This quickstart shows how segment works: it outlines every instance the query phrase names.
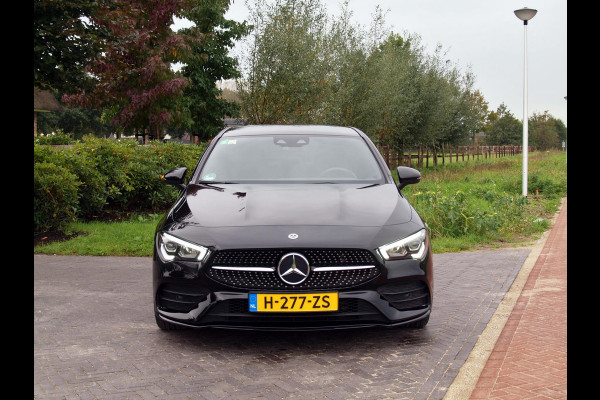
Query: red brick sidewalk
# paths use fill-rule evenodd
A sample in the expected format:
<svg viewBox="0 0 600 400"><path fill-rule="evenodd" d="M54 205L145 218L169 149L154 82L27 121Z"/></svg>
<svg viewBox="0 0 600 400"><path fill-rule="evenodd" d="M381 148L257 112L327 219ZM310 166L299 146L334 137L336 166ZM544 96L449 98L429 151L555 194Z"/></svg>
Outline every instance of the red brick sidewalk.
<svg viewBox="0 0 600 400"><path fill-rule="evenodd" d="M511 313L487 361L471 394L471 399L524 400L567 399L567 203L565 199L558 217Z"/></svg>

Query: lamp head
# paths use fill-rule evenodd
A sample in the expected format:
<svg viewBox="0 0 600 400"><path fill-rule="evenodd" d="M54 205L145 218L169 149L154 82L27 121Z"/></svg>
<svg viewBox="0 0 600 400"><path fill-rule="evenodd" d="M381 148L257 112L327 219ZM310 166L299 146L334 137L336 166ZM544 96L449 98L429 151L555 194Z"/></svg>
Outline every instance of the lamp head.
<svg viewBox="0 0 600 400"><path fill-rule="evenodd" d="M524 24L527 25L527 21L531 19L536 15L537 11L537 10L533 9L529 9L526 7L523 8L518 10L514 11L515 15L521 20L524 21Z"/></svg>

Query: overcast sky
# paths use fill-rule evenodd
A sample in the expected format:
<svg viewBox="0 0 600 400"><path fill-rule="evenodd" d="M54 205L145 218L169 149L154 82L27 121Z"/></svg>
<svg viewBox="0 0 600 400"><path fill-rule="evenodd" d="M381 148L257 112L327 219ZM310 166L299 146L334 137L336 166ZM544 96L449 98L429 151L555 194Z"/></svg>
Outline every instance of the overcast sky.
<svg viewBox="0 0 600 400"><path fill-rule="evenodd" d="M551 115L567 124L567 62L567 0L354 0L349 0L349 8L354 11L353 20L368 29L377 3L386 12L386 24L396 33L418 34L428 53L432 54L437 44L447 51L448 58L464 71L469 68L476 77L475 88L481 91L491 110L495 110L503 102L516 119L523 120L524 26L513 11L525 7L539 11L527 26L528 82L528 116L548 110ZM249 15L245 0L234 0L225 17L238 21L249 20ZM339 15L341 0L322 0L330 15Z"/></svg>

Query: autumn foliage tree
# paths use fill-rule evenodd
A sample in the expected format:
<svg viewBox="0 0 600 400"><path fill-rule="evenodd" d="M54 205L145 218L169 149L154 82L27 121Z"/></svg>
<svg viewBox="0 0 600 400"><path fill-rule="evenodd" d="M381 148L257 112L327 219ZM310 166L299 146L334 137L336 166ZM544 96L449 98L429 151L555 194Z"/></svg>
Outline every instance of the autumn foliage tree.
<svg viewBox="0 0 600 400"><path fill-rule="evenodd" d="M171 69L171 63L178 61L185 52L187 47L183 38L172 31L173 15L178 15L186 5L183 0L115 0L112 7L101 10L97 16L97 23L111 33L111 39L105 42L102 55L88 65L87 72L94 78L95 86L90 90L81 90L77 93L63 96L63 100L68 104L99 109L107 109L111 124L126 132L149 130L156 138L160 138L160 129L164 124L176 121L181 115L177 101L188 81Z"/></svg>

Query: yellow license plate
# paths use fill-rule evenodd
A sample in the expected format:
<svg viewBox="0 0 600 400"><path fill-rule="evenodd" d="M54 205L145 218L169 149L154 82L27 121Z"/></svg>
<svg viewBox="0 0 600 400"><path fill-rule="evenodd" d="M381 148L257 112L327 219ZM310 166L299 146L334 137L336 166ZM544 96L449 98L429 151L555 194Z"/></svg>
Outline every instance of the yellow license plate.
<svg viewBox="0 0 600 400"><path fill-rule="evenodd" d="M255 312L315 312L338 311L338 292L332 292L330 293L310 293L288 294L265 294L259 293L249 294L249 310Z"/></svg>

